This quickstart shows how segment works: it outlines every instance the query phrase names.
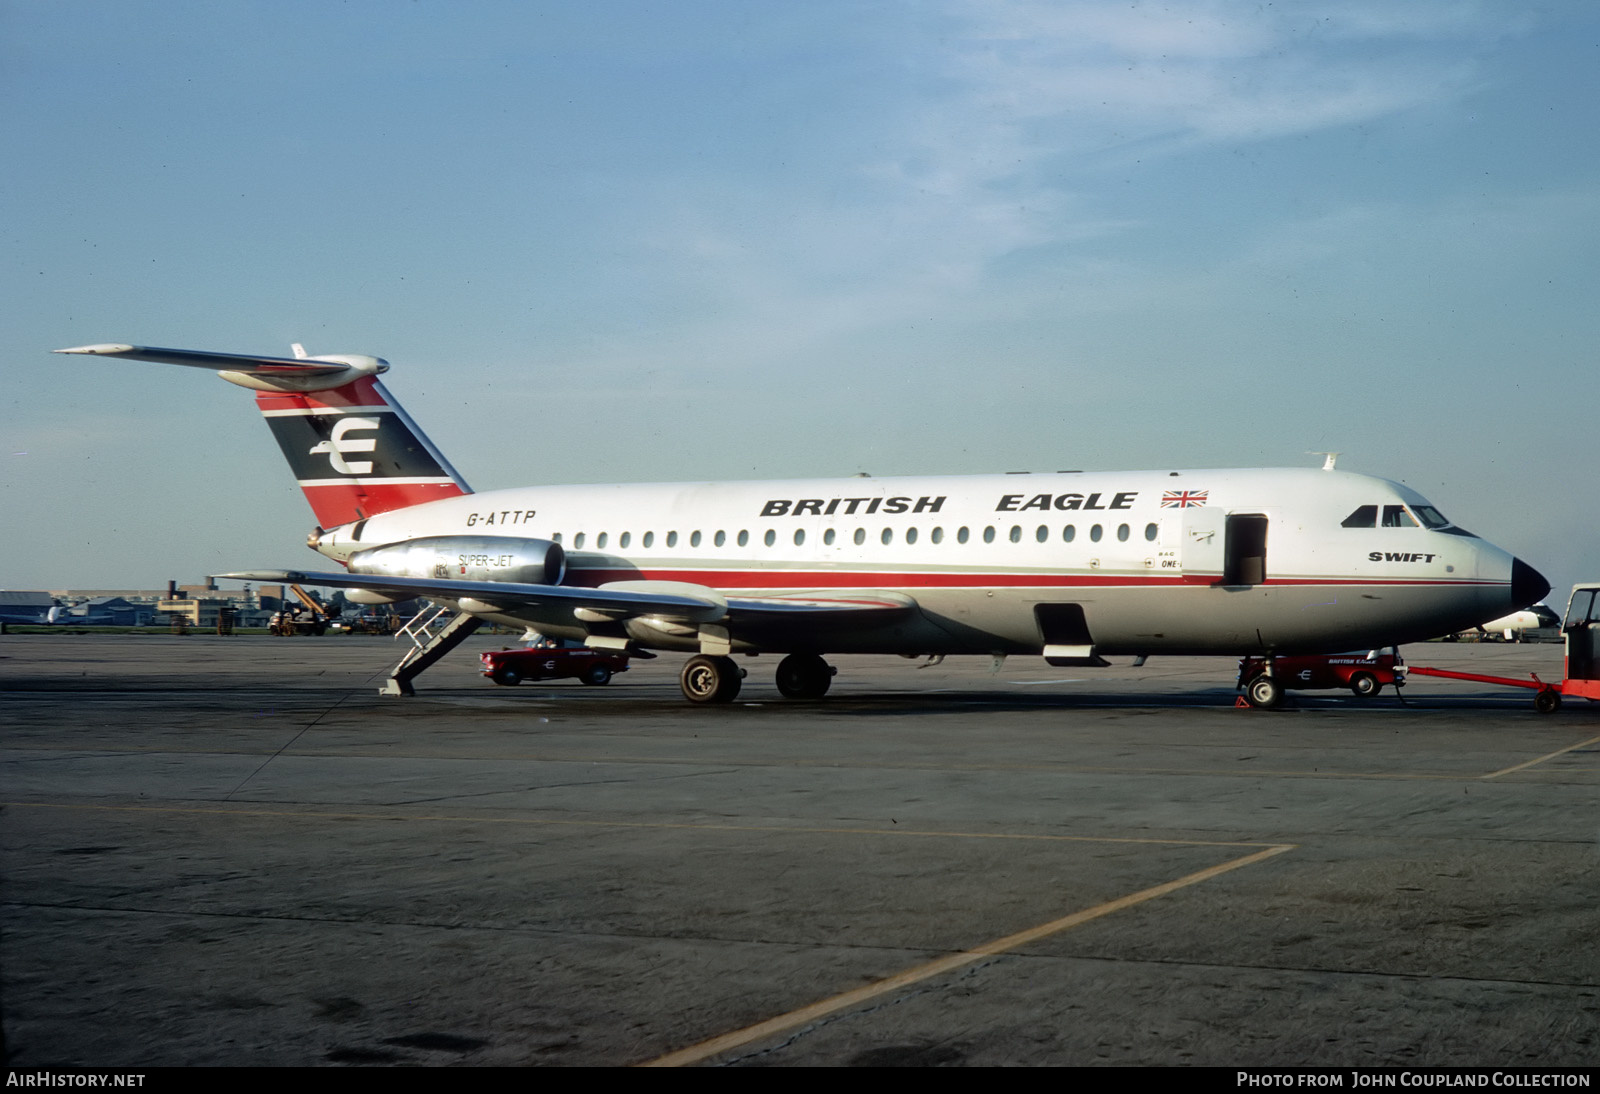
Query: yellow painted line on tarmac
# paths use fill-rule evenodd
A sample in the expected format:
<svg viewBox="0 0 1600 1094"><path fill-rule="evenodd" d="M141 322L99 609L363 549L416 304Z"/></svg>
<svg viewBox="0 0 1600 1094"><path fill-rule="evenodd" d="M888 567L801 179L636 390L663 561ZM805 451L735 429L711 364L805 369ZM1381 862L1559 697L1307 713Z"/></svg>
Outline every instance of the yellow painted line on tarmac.
<svg viewBox="0 0 1600 1094"><path fill-rule="evenodd" d="M648 1067L672 1067L692 1065L740 1047L804 1025L894 991L1061 932L1294 849L1296 845L1281 844L1250 854L992 941L975 948L912 967L876 983L845 992L751 1026L716 1037L637 1065Z"/></svg>
<svg viewBox="0 0 1600 1094"><path fill-rule="evenodd" d="M1522 763L1515 765L1481 776L1483 780L1493 779L1501 776L1530 768L1569 753L1595 744L1600 743L1600 735Z"/></svg>

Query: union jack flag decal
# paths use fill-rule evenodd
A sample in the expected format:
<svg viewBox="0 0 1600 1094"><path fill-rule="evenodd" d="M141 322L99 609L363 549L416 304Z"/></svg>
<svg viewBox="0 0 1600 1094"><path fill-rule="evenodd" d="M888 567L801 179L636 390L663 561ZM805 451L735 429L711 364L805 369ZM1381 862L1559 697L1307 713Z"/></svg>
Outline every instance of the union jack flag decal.
<svg viewBox="0 0 1600 1094"><path fill-rule="evenodd" d="M1199 491L1168 491L1164 492L1161 503L1161 508L1175 508L1202 507L1206 504L1209 492L1205 490Z"/></svg>

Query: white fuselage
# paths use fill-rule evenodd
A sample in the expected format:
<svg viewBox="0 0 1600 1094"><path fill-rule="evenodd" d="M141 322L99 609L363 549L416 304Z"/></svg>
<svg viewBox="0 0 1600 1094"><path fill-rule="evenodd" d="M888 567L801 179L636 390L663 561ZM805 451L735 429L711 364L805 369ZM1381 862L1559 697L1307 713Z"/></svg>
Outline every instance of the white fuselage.
<svg viewBox="0 0 1600 1094"><path fill-rule="evenodd" d="M1092 646L1096 654L1320 652L1417 640L1467 627L1517 608L1513 558L1505 551L1440 521L1420 495L1392 481L1337 471L1270 469L1118 472L536 487L471 494L384 513L324 534L317 549L343 562L356 550L423 537L486 536L555 540L567 550L567 585L596 587L619 581L685 582L734 595L819 590L893 591L914 597L918 611L890 623L787 636L781 628L739 636L735 650L924 653L1036 653L1049 646ZM627 625L640 645L694 650L694 634L642 618ZM544 618L541 630L580 639L585 628L553 626ZM1365 506L1380 515L1367 526L1347 522ZM528 621L513 610L503 621Z"/></svg>

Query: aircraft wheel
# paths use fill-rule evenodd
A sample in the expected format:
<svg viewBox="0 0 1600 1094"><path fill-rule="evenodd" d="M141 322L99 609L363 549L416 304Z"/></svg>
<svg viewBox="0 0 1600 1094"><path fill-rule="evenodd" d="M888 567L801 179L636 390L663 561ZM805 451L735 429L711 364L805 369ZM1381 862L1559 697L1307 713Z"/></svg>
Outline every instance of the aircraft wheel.
<svg viewBox="0 0 1600 1094"><path fill-rule="evenodd" d="M1561 693L1552 689L1542 689L1536 693L1535 706L1537 711L1542 714L1552 714L1559 710L1562 704L1562 697Z"/></svg>
<svg viewBox="0 0 1600 1094"><path fill-rule="evenodd" d="M498 685L507 686L514 686L520 683L521 675L513 669L502 667L495 670L490 678Z"/></svg>
<svg viewBox="0 0 1600 1094"><path fill-rule="evenodd" d="M1350 680L1350 686L1355 695L1362 697L1370 697L1376 695L1381 691L1382 685L1374 675L1370 673L1361 672L1353 675Z"/></svg>
<svg viewBox="0 0 1600 1094"><path fill-rule="evenodd" d="M1273 709L1281 704L1283 697L1283 689L1276 679L1263 674L1253 678L1245 688L1246 701L1253 707L1260 709Z"/></svg>
<svg viewBox="0 0 1600 1094"><path fill-rule="evenodd" d="M779 664L776 671L776 684L781 694L787 698L805 700L820 699L828 692L835 670L822 657L812 654L793 654L784 658Z"/></svg>
<svg viewBox="0 0 1600 1094"><path fill-rule="evenodd" d="M597 686L606 684L610 681L612 674L611 670L608 666L601 664L595 664L585 670L581 677L583 684Z"/></svg>
<svg viewBox="0 0 1600 1094"><path fill-rule="evenodd" d="M698 655L686 662L680 674L680 684L684 697L695 704L730 703L739 694L743 673L730 657Z"/></svg>

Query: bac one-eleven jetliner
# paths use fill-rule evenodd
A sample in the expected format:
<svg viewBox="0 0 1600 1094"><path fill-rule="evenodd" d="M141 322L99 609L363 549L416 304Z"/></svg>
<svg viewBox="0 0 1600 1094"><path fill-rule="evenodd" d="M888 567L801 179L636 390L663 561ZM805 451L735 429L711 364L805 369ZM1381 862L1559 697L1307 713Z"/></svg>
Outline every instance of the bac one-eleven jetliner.
<svg viewBox="0 0 1600 1094"><path fill-rule="evenodd" d="M104 344L57 352L202 367L251 390L319 521L308 545L344 567L338 571L257 570L219 577L345 587L351 600L370 604L424 597L456 613L445 627L398 666L384 690L409 695L410 679L485 621L526 627L602 649L687 651L681 689L693 703L728 702L742 686L734 654L781 654L776 687L788 698L820 699L832 680L826 653L1040 655L1055 665L1104 665L1104 655L1318 653L1400 643L1463 630L1535 603L1550 589L1533 567L1451 523L1419 494L1395 482L1328 469L1182 470L750 482L539 486L475 494L378 380L388 363L362 354L283 358ZM1246 695L1257 706L1276 706L1283 690L1269 672Z"/></svg>

